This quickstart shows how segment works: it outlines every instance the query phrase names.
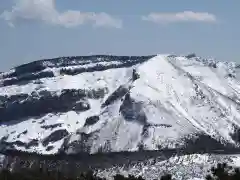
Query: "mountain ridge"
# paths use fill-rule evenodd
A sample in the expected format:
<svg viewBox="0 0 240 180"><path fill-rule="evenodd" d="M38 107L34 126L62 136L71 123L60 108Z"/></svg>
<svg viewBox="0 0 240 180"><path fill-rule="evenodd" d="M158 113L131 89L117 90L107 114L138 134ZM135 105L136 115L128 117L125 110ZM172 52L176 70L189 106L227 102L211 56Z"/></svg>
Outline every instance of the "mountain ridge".
<svg viewBox="0 0 240 180"><path fill-rule="evenodd" d="M164 55L148 56L97 56L71 57L67 60L63 58L38 61L20 66L0 75L0 111L1 117L0 134L3 144L17 150L47 154L52 154L62 151L68 154L86 152L92 154L100 152L119 152L124 151L155 150L167 148L181 148L186 146L187 139L194 140L194 136L201 137L201 134L225 146L239 147L239 103L240 97L239 93L238 70L235 64L230 62L226 63L209 60L198 57L194 53L187 56Z"/></svg>

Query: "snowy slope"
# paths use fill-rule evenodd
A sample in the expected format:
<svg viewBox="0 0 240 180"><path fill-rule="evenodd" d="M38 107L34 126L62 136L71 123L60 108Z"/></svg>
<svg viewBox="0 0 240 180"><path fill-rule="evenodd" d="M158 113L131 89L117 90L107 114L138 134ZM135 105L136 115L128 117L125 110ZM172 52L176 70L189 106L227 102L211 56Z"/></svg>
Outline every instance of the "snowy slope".
<svg viewBox="0 0 240 180"><path fill-rule="evenodd" d="M71 153L86 152L90 153L105 152L134 151L143 149L154 150L165 148L181 148L194 142L190 140L200 137L199 143L196 147L217 146L218 149L221 145L237 147L239 143L240 114L239 109L240 96L239 94L240 84L238 80L238 70L234 63L226 63L203 59L199 57L184 57L168 55L156 55L158 56L134 57L94 56L81 58L77 57L38 61L18 67L0 75L0 135L2 148L9 147L30 152L36 152L48 154L60 151Z"/></svg>

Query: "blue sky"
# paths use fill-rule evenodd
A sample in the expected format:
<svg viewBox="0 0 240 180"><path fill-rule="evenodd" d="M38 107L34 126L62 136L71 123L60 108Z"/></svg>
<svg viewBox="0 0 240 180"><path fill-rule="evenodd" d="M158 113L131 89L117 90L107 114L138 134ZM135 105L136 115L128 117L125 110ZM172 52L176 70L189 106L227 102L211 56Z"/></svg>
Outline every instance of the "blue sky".
<svg viewBox="0 0 240 180"><path fill-rule="evenodd" d="M194 52L198 55L205 57L212 57L226 61L236 61L240 63L240 34L240 13L239 9L240 5L240 0L225 1L209 0L194 1L192 0L150 0L148 1L142 0L34 0L0 0L0 64L1 62L0 71L4 71L17 65L43 58L50 58L60 56L97 54L136 55L145 55L161 53L167 53L184 54Z"/></svg>

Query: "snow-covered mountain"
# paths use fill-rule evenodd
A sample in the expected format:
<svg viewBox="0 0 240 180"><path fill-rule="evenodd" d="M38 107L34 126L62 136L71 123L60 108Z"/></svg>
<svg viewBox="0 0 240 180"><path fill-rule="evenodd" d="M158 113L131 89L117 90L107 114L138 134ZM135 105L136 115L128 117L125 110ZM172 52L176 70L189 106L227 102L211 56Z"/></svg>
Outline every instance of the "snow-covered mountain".
<svg viewBox="0 0 240 180"><path fill-rule="evenodd" d="M166 149L170 148L207 149L220 149L224 147L238 147L240 141L239 137L240 119L240 86L238 68L234 63L218 62L214 60L204 59L193 55L185 56L163 55L136 57L138 56L104 56L69 57L38 61L23 65L4 73L0 74L0 146L2 151L6 148L12 148L23 151L50 154L59 152L74 153L86 152L91 153Z"/></svg>

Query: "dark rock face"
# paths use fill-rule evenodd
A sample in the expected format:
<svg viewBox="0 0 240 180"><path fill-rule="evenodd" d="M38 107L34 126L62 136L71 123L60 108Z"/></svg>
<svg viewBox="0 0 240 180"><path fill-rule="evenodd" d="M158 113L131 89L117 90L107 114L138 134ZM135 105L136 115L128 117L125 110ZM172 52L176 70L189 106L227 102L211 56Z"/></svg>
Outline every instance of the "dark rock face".
<svg viewBox="0 0 240 180"><path fill-rule="evenodd" d="M135 71L137 70L133 69L132 78L133 82L134 81L140 78L140 75Z"/></svg>
<svg viewBox="0 0 240 180"><path fill-rule="evenodd" d="M92 125L99 121L99 116L92 116L87 118L85 123L84 126Z"/></svg>
<svg viewBox="0 0 240 180"><path fill-rule="evenodd" d="M56 123L58 124L49 125L45 125L41 126L41 128L46 129L51 129L52 130L58 127L61 127L62 125L62 123Z"/></svg>
<svg viewBox="0 0 240 180"><path fill-rule="evenodd" d="M137 123L146 124L147 120L147 119L146 115L142 111L142 104L138 102L136 102L132 99L131 98L129 93L128 92L125 96L125 97L121 106L120 107L120 112L124 118L125 120L130 121L136 121Z"/></svg>
<svg viewBox="0 0 240 180"><path fill-rule="evenodd" d="M83 132L77 132L78 138L79 139L70 143L69 142L69 137L65 138L64 142L60 150L60 152L63 152L63 154L68 153L70 151L71 154L84 153L90 153L90 149L92 145L92 141L94 138L94 133L87 134Z"/></svg>
<svg viewBox="0 0 240 180"><path fill-rule="evenodd" d="M30 73L22 75L6 80L3 82L3 86L7 86L11 85L18 84L28 83L29 81L38 79L54 77L54 76L53 72L41 72L34 74L35 73Z"/></svg>
<svg viewBox="0 0 240 180"><path fill-rule="evenodd" d="M14 149L14 145L16 145L20 147L27 147L27 143L25 143L19 140L15 141L9 142L5 140L1 139L1 151L2 151L6 148L10 148Z"/></svg>
<svg viewBox="0 0 240 180"><path fill-rule="evenodd" d="M192 58L196 57L196 54L194 53L190 53L192 54L188 54L188 55L184 57L188 58Z"/></svg>
<svg viewBox="0 0 240 180"><path fill-rule="evenodd" d="M22 135L27 134L28 131L26 129L25 131L21 133L16 137L18 138Z"/></svg>
<svg viewBox="0 0 240 180"><path fill-rule="evenodd" d="M231 134L230 135L232 138L236 143L240 143L240 128L236 127L238 126L233 126L234 128L234 132Z"/></svg>
<svg viewBox="0 0 240 180"><path fill-rule="evenodd" d="M50 151L55 147L53 146L48 146L46 149L46 151Z"/></svg>
<svg viewBox="0 0 240 180"><path fill-rule="evenodd" d="M38 146L39 142L37 139L35 139L31 140L27 145L27 148L29 148L33 146Z"/></svg>
<svg viewBox="0 0 240 180"><path fill-rule="evenodd" d="M50 67L60 68L60 72L63 76L65 74L70 75L74 75L79 74L84 72L103 71L108 69L115 68L129 67L136 64L141 63L155 56L154 55L148 56L119 56L97 55L92 56L83 56L61 57L51 59L47 59L36 61L26 64L14 68L15 71L2 77L7 79L3 81L3 86L15 85L19 85L44 78L49 78L54 77L54 73L51 71L46 71L46 68L52 68ZM96 63L100 62L112 62L110 61L121 62L117 64L104 65L98 64ZM78 68L68 69L65 67L76 66L76 65L83 66ZM96 65L88 67L84 67L84 65L88 65L92 63Z"/></svg>
<svg viewBox="0 0 240 180"><path fill-rule="evenodd" d="M4 137L0 140L0 144L1 146L0 151L4 151L5 148L13 148L14 150L14 145L28 149L33 146L38 146L39 142L39 140L35 139L34 139L27 143L25 142L20 141L20 140L10 142L6 141L8 140L8 137Z"/></svg>
<svg viewBox="0 0 240 180"><path fill-rule="evenodd" d="M68 131L64 129L59 129L61 130L57 130L53 132L47 137L42 141L42 143L45 147L46 146L51 142L55 142L60 140L69 135L69 132Z"/></svg>
<svg viewBox="0 0 240 180"><path fill-rule="evenodd" d="M97 90L94 89L90 91L87 91L86 94L87 97L93 99L99 99L104 97L106 93L107 94L108 93L108 89L107 88L104 88L100 89L95 89Z"/></svg>
<svg viewBox="0 0 240 180"><path fill-rule="evenodd" d="M134 61L130 62L126 62L119 65L118 64L104 65L99 65L97 64L96 66L92 67L70 69L66 69L66 68L61 69L60 73L63 75L65 74L70 75L74 75L79 74L85 72L89 72L102 71L110 69L122 68L131 66L136 64L139 62L135 62Z"/></svg>
<svg viewBox="0 0 240 180"><path fill-rule="evenodd" d="M123 97L129 90L129 89L123 86L120 86L117 90L112 93L102 105L102 107L105 107L111 104L115 101Z"/></svg>
<svg viewBox="0 0 240 180"><path fill-rule="evenodd" d="M20 120L25 118L42 116L48 113L56 113L67 112L71 110L78 112L85 111L91 108L88 102L87 98L98 99L104 97L107 90L105 89L89 90L63 89L60 96L45 90L41 91L38 94L34 93L30 95L26 94L22 94L14 95L8 97L4 96L0 96L1 103L0 106L0 110L1 118L4 122L8 122L14 120Z"/></svg>

